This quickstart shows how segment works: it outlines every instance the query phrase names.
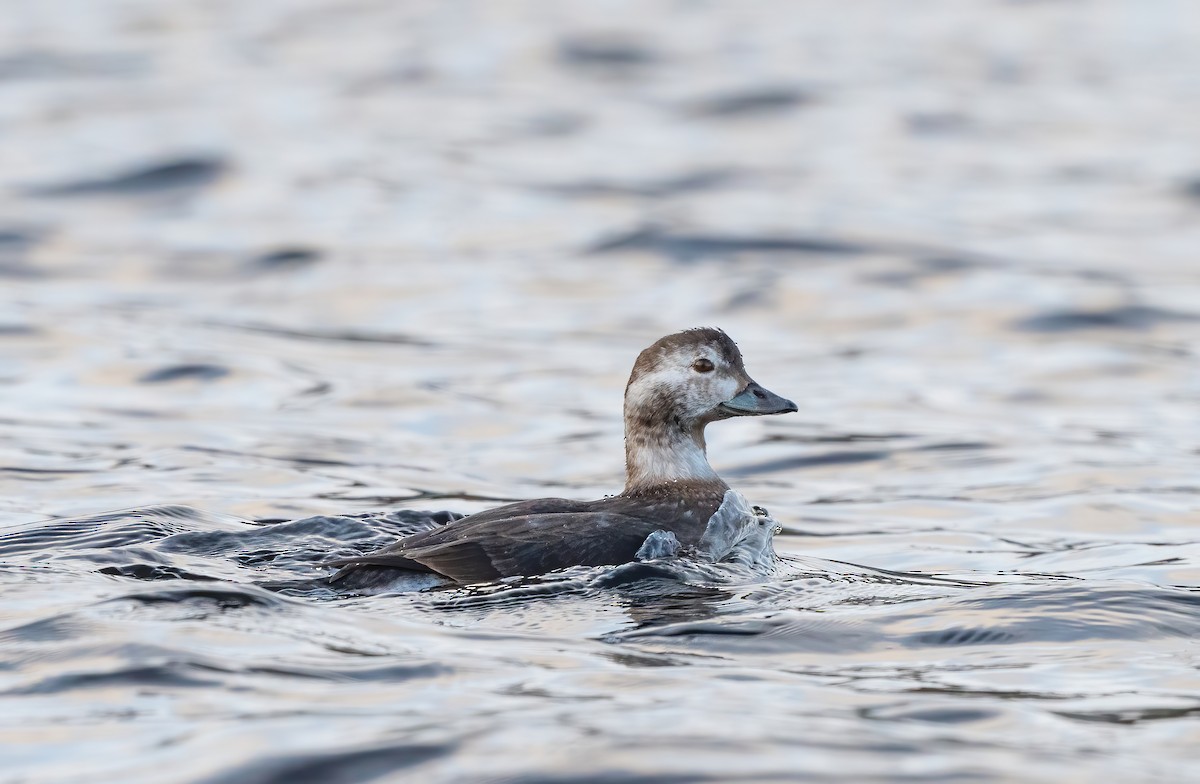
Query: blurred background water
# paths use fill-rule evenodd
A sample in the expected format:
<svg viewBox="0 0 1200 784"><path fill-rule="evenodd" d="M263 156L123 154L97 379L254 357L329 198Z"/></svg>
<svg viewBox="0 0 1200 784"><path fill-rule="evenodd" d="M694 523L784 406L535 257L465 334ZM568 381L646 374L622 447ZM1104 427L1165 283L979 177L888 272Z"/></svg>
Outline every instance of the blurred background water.
<svg viewBox="0 0 1200 784"><path fill-rule="evenodd" d="M0 782L783 781L1191 782L1200 779L1200 364L1200 9L1186 0L700 2L692 0L562 2L6 0L0 39ZM574 584L353 597L321 585L321 560L387 542L410 521L399 509L475 511L512 498L596 498L622 486L621 390L636 352L668 331L718 325L738 340L756 379L801 405L797 416L719 424L708 431L713 466L784 525L779 576L743 585L649 579L606 589Z"/></svg>

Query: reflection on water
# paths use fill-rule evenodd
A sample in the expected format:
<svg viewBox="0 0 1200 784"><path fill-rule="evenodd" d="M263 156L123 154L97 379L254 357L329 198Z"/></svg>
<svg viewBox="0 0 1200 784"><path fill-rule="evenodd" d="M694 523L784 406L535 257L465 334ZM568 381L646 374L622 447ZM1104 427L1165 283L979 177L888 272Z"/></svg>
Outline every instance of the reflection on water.
<svg viewBox="0 0 1200 784"><path fill-rule="evenodd" d="M0 692L0 779L24 782L639 781L1195 781L1200 743L1200 506L1200 266L1197 16L1178 2L924 3L898 19L888 2L692 5L665 2L453 4L267 0L242 5L96 1L21 5L0 26L0 244ZM547 495L593 499L622 485L621 391L636 352L663 333L710 323L738 338L754 377L802 405L790 418L719 423L708 430L713 466L784 525L775 575L652 562L462 588L416 582L369 594L329 586L323 562L380 547L406 531L506 501Z"/></svg>

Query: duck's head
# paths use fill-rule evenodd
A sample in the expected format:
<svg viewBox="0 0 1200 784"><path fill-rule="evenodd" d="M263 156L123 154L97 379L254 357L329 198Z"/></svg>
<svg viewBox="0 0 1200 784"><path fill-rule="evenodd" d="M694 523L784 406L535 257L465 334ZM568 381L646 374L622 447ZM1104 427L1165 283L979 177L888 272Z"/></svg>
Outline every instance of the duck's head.
<svg viewBox="0 0 1200 784"><path fill-rule="evenodd" d="M695 328L663 337L639 354L626 388L624 410L626 445L626 492L682 481L702 481L725 487L707 461L703 430L709 422L733 417L778 414L797 411L796 404L763 388L748 376L737 346L721 329Z"/></svg>
<svg viewBox="0 0 1200 784"><path fill-rule="evenodd" d="M763 388L747 374L739 348L723 331L713 328L695 328L663 337L641 352L634 366L625 393L625 417L627 426L671 424L685 431L700 431L710 422L731 417L779 414L798 411L794 403Z"/></svg>
<svg viewBox="0 0 1200 784"><path fill-rule="evenodd" d="M735 417L755 417L796 411L796 404L760 387L747 373L736 343L718 329L700 328L662 337L638 356L625 391L625 492L692 479L725 486L709 464L704 445L704 426L713 421Z"/></svg>

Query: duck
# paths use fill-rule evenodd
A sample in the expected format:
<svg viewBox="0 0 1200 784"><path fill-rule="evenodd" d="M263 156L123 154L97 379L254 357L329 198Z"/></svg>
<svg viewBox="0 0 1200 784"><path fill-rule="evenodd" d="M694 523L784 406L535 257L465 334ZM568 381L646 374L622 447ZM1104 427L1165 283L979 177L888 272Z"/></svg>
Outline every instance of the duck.
<svg viewBox="0 0 1200 784"><path fill-rule="evenodd" d="M475 513L402 538L380 550L327 563L340 569L329 579L335 583L360 570L402 570L431 573L461 584L491 582L505 578L540 575L568 567L616 565L634 561L650 536L672 535L685 548L698 545L730 489L708 462L704 430L710 423L737 417L775 415L798 411L796 404L762 387L748 375L738 345L720 328L702 327L680 331L660 338L637 355L624 392L626 486L619 494L589 501L554 498L526 500Z"/></svg>

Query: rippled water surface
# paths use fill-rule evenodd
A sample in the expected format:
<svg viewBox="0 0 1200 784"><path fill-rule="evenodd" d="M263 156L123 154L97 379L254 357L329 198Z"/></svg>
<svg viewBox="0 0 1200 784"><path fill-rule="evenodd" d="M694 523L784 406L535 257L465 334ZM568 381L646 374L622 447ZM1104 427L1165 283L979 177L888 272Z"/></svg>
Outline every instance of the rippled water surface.
<svg viewBox="0 0 1200 784"><path fill-rule="evenodd" d="M781 781L1188 782L1200 780L1200 227L1200 17L1187 2L925 2L897 15L893 4L638 2L64 2L7 4L0 53L0 782L228 783L385 781ZM799 414L713 425L709 457L730 483L783 524L776 575L617 567L465 589L413 584L367 596L328 585L322 562L384 545L439 512L470 513L513 498L597 498L622 486L621 393L636 352L667 331L711 323L738 339L756 380L801 404Z"/></svg>

